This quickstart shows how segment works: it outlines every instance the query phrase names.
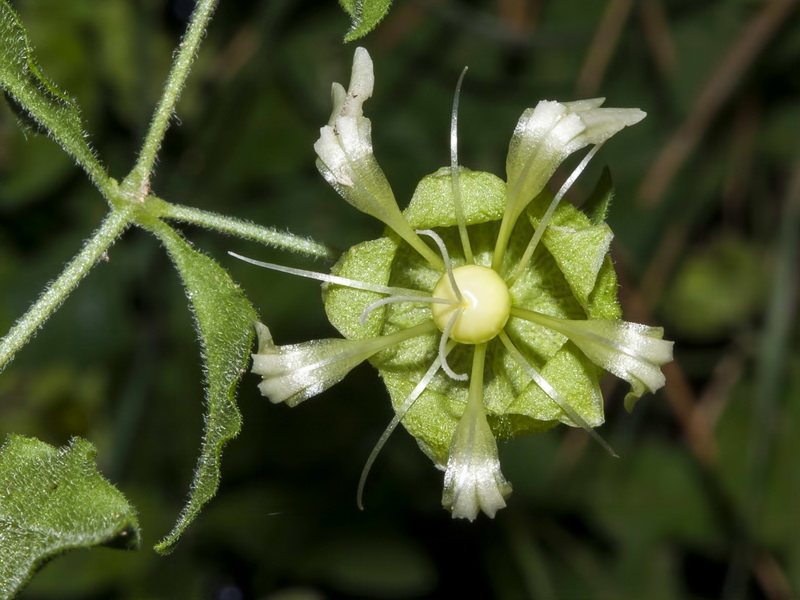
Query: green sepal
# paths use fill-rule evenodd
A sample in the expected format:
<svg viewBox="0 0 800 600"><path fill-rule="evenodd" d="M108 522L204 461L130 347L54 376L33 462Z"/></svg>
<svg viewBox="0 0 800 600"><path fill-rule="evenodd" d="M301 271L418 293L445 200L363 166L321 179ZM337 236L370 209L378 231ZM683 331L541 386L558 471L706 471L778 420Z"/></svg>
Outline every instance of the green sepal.
<svg viewBox="0 0 800 600"><path fill-rule="evenodd" d="M36 439L11 434L0 450L0 598L11 598L26 584L35 571L51 558L70 550L104 546L123 549L138 548L139 532L135 511L121 493L98 472L95 463L96 450L90 442L76 437L64 448L56 448Z"/></svg>
<svg viewBox="0 0 800 600"><path fill-rule="evenodd" d="M87 142L79 107L75 101L46 77L38 64L26 31L19 18L6 0L0 0L0 86L10 100L14 112L25 112L24 124L33 123L35 130L47 132L89 175L98 187L104 189L112 182Z"/></svg>
<svg viewBox="0 0 800 600"><path fill-rule="evenodd" d="M204 505L215 495L219 485L221 453L224 445L238 434L241 428L241 415L235 403L235 389L247 367L254 334L254 324L259 318L241 289L218 263L206 255L195 250L170 227L160 221L149 226L164 244L182 279L201 343L206 383L206 410L204 438L188 501L172 531L154 548L163 554L170 552L186 528L196 517Z"/></svg>
<svg viewBox="0 0 800 600"><path fill-rule="evenodd" d="M555 217L543 235L542 242L550 252L571 288L576 298L584 309L588 311L589 299L596 285L598 275L607 257L613 234L607 224L584 227L565 226L555 223ZM568 209L559 213L560 218L574 210L576 214L583 215L568 205L564 205Z"/></svg>
<svg viewBox="0 0 800 600"><path fill-rule="evenodd" d="M540 370L542 375L569 403L572 408L592 427L600 426L604 421L603 401L599 385L599 376L603 372L570 343L566 343L551 357ZM527 417L536 421L550 422L554 424L560 422L575 427L579 426L563 413L556 403L534 383L530 383L505 410L505 414ZM533 423L521 433L528 433L539 430L537 423Z"/></svg>
<svg viewBox="0 0 800 600"><path fill-rule="evenodd" d="M451 440L466 403L466 394L460 389L465 386L437 377L406 414L402 422L405 429L414 437L422 451L433 461L437 468L444 470L447 462ZM390 395L393 407L396 411L413 390L420 376L434 360L435 354L427 355L423 361L411 361L406 367L391 365L384 359L380 373ZM439 335L432 334L419 340L418 347L435 348ZM420 368L414 368L416 362L420 362Z"/></svg>
<svg viewBox="0 0 800 600"><path fill-rule="evenodd" d="M614 196L614 189L609 167L604 167L593 190L581 207L582 210L587 216L593 225L600 225L606 221L609 208Z"/></svg>
<svg viewBox="0 0 800 600"><path fill-rule="evenodd" d="M457 226L457 215L452 185L451 167L443 167L436 172L423 178L417 186L408 207L402 212L411 227L416 229ZM506 184L498 177L490 173L474 171L461 167L459 173L461 200L465 223L469 225L498 220L502 218L505 207Z"/></svg>
<svg viewBox="0 0 800 600"><path fill-rule="evenodd" d="M344 42L350 42L362 37L374 29L385 16L388 12L391 5L391 0L338 0L343 9L351 17L351 26L344 38Z"/></svg>
<svg viewBox="0 0 800 600"><path fill-rule="evenodd" d="M386 308L382 307L375 309L367 318L363 326L360 320L363 308L386 296L375 292L354 289L336 285L323 284L322 296L327 316L334 327L348 339L364 339L380 335ZM394 237L385 237L358 244L347 250L332 268L332 274L338 276L376 285L387 285L398 244Z"/></svg>

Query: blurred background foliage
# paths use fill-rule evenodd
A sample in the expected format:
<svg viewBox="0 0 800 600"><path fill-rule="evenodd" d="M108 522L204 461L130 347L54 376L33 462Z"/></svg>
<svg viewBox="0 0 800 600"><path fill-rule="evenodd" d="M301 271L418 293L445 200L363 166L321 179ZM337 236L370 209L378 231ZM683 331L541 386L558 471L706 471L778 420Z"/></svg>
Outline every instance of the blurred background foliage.
<svg viewBox="0 0 800 600"><path fill-rule="evenodd" d="M139 507L145 547L135 554L103 550L67 555L49 564L22 595L23 599L182 598L314 600L330 598L663 599L788 599L800 596L800 356L797 303L800 172L800 19L797 0L403 0L364 42L376 62L376 91L366 110L373 123L374 149L402 204L421 177L449 163L448 130L453 87L464 64L470 66L460 105L460 158L464 166L503 175L507 143L520 112L543 98L566 100L603 95L611 106L641 106L650 116L609 143L570 195L578 203L608 163L618 191L610 216L627 320L662 324L677 347L665 390L642 401L631 416L621 410L623 387L607 381L607 424L600 430L623 458L612 459L581 432L562 428L502 445L503 472L515 485L509 505L494 521L456 522L440 507L442 479L406 433L397 433L382 453L367 485L365 513L355 507L356 481L367 454L391 416L389 400L375 372L365 365L332 390L294 410L268 404L247 374L239 394L245 430L224 452L222 489L170 557L159 557L149 548L169 530L184 502L202 437L202 376L196 339L178 278L154 238L130 230L0 378L0 432L33 435L58 446L77 434L98 445L100 469ZM353 46L340 43L349 23L335 2L222 0L163 151L153 190L166 199L289 229L341 248L381 234L379 224L341 202L315 170L312 145L329 114L331 81L347 82ZM80 100L94 146L115 178L123 178L132 164L175 47L193 5L191 0L15 0L46 73ZM5 332L102 218L106 208L88 180L50 140L19 128L7 104L0 103L0 325ZM189 228L185 235L231 270L282 344L330 335L316 284L239 263L224 254L228 249L267 260L325 270L328 265Z"/></svg>

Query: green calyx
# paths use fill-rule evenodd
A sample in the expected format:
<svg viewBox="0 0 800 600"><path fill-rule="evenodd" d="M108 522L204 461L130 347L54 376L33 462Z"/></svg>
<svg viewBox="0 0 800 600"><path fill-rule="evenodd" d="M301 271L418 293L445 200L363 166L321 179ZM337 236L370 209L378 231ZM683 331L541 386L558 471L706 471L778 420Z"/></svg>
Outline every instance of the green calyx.
<svg viewBox="0 0 800 600"><path fill-rule="evenodd" d="M559 205L538 247L509 290L512 305L564 319L618 319L617 282L608 253L611 234L606 224L596 224L570 204ZM532 365L587 424L593 427L603 423L603 406L598 382L602 371L560 332L512 315L503 330ZM488 341L482 400L492 433L499 439L546 430L561 422L578 426L541 387L530 379L497 337ZM346 251L334 268L332 274L377 285L413 289L430 295L445 273L432 267L428 261L388 229L384 237L359 244ZM326 284L322 295L330 322L348 339L366 339L395 332L432 321L432 304L423 302L399 302L383 305L372 310L362 324L361 315L381 294ZM453 436L467 402L470 382L455 380L440 369L401 421L439 468L446 466ZM459 169L462 206L476 265L490 268L506 200L506 184L495 175ZM458 232L450 169L445 168L422 179L403 215L413 229L433 229L443 240L455 270L466 263ZM370 359L386 384L397 411L438 355L441 334L435 330L379 352ZM545 192L532 202L514 227L497 275L505 280L516 267L552 197ZM455 373L470 372L474 345L455 343L446 360Z"/></svg>

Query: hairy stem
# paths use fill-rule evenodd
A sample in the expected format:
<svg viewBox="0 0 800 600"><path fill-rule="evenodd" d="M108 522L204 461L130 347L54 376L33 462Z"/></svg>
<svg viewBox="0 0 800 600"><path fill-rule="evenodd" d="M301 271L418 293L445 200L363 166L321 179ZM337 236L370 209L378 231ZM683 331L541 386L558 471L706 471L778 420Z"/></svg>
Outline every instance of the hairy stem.
<svg viewBox="0 0 800 600"><path fill-rule="evenodd" d="M178 46L161 98L156 108L147 134L136 164L128 179L139 188L142 197L148 188L156 157L178 100L187 78L201 42L218 0L198 0L185 35Z"/></svg>
<svg viewBox="0 0 800 600"><path fill-rule="evenodd" d="M80 281L102 257L107 250L131 222L131 210L120 210L111 212L57 279L48 285L38 299L16 323L0 342L0 372L11 361L15 354L34 334L55 311L64 300L77 286Z"/></svg>
<svg viewBox="0 0 800 600"><path fill-rule="evenodd" d="M335 259L337 255L335 251L322 244L309 239L255 224L250 222L186 206L178 205L160 201L158 208L158 213L162 218L173 219L193 224L246 239L252 240L266 245L280 248L319 258ZM155 200L152 196L149 200Z"/></svg>

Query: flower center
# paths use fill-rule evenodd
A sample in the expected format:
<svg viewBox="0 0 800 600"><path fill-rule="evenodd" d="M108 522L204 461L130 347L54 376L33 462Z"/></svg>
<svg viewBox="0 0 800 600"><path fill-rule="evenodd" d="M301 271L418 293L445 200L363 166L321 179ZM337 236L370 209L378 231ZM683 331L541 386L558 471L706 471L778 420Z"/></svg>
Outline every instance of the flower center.
<svg viewBox="0 0 800 600"><path fill-rule="evenodd" d="M452 274L461 295L461 302L453 288L448 274L443 275L435 287L432 297L455 301L455 305L438 303L432 305L433 320L440 331L444 332L457 310L461 311L450 328L449 336L458 343L477 344L489 341L501 332L509 317L511 308L511 300L507 286L501 277L493 270L487 267L475 265L465 265L453 269Z"/></svg>

